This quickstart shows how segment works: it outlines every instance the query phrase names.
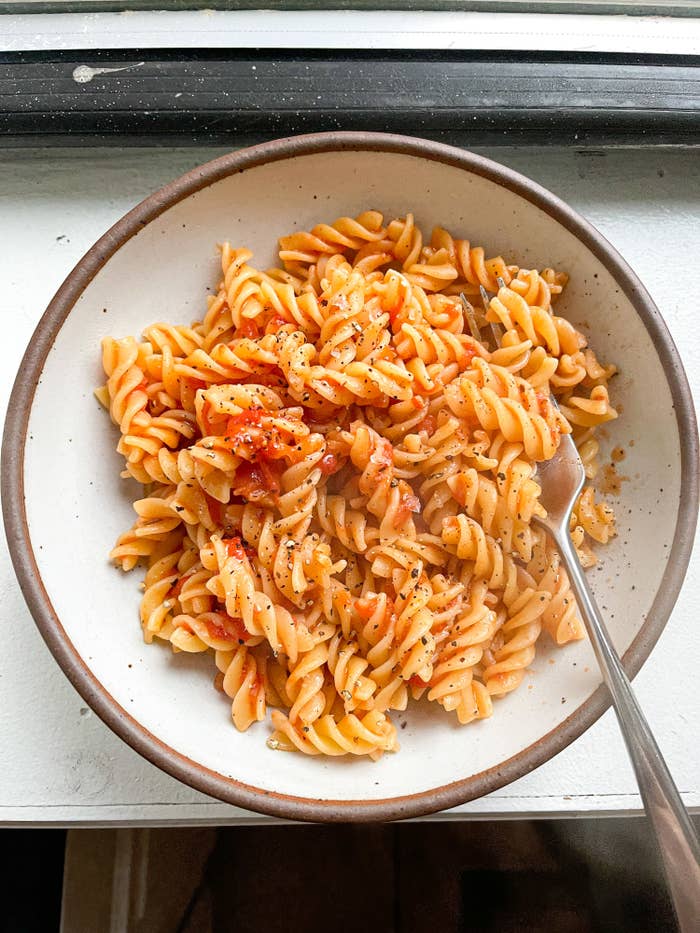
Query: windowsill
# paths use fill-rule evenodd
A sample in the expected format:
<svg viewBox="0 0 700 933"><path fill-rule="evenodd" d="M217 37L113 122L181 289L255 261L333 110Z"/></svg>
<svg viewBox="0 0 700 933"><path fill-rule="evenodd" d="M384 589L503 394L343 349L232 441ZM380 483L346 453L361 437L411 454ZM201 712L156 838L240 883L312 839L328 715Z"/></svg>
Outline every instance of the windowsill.
<svg viewBox="0 0 700 933"><path fill-rule="evenodd" d="M135 754L88 710L43 645L23 601L5 549L0 540L0 590L6 622L0 692L6 759L0 773L0 823L11 825L197 824L263 822L264 818L207 798L175 781ZM0 300L4 325L0 356L0 415L26 344L47 302L69 270L98 236L143 197L178 175L224 151L205 147L194 149L35 149L0 153L4 194L3 249L0 255ZM536 180L578 209L627 258L655 299L680 350L696 402L700 404L700 342L686 276L678 275L700 252L700 167L694 153L635 150L591 154L565 149L481 150ZM639 814L642 810L636 783L612 710L567 749L519 781L443 815L443 819ZM635 681L635 689L688 807L700 808L700 747L692 738L700 702L697 607L700 602L700 550L695 550L682 591L662 636Z"/></svg>
<svg viewBox="0 0 700 933"><path fill-rule="evenodd" d="M700 18L580 14L464 12L434 12L345 10L283 11L264 10L220 11L205 9L181 11L146 11L82 13L9 13L2 17L0 51L47 51L51 50L241 48L372 50L376 49L495 50L523 51L693 55L700 54Z"/></svg>

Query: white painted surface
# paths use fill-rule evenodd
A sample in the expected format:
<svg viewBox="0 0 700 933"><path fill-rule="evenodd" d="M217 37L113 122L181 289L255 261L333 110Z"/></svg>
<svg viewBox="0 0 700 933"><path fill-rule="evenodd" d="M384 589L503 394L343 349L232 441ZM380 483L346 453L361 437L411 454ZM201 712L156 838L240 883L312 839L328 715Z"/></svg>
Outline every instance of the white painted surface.
<svg viewBox="0 0 700 933"><path fill-rule="evenodd" d="M700 49L700 19L650 16L469 12L412 12L407 16L405 11L199 11L125 11L121 13L87 13L21 14L4 16L0 33L0 50L196 48L421 49L492 49L558 51L697 54Z"/></svg>
<svg viewBox="0 0 700 933"><path fill-rule="evenodd" d="M157 319L188 323L205 313L205 297L221 275L215 244L228 240L251 249L255 268L275 264L278 236L375 207L389 219L412 211L427 238L438 224L521 267L565 269L571 278L556 311L592 335L598 358L618 365L612 399L625 415L606 432L603 457L617 444L626 450L617 535L590 579L621 655L633 641L662 584L674 537L681 493L680 442L671 393L654 343L634 308L606 268L586 246L545 211L496 182L432 160L400 153L333 151L274 161L227 176L166 210L127 241L89 283L54 340L34 396L25 451L24 480L28 523L38 569L52 605L79 657L124 711L170 748L208 770L270 792L322 800L390 799L427 792L496 768L531 747L577 713L601 681L588 640L560 649L544 637L520 689L494 706L494 717L463 728L435 704L423 704L392 716L399 730L401 753L382 757L381 762L273 754L265 744L267 725L242 734L231 728L229 704L211 686L214 659L146 647L137 623L142 573L118 574L106 558L118 536L134 523L133 500L143 495L137 484L120 482L121 458L115 451L118 436L91 391L101 379L99 345L104 335L138 335ZM52 462L52 483L46 483L46 464Z"/></svg>
<svg viewBox="0 0 700 933"><path fill-rule="evenodd" d="M35 822L228 821L257 818L199 795L157 771L115 738L83 705L48 654L23 604L5 553L0 566L0 619L4 649L0 673L0 741L5 752L0 778L0 820ZM0 404L5 404L15 370L24 347L48 299L73 264L114 219L164 181L218 153L211 150L140 151L12 152L0 155L0 186L3 250L0 254L0 311L6 324L0 350ZM697 157L691 153L613 152L601 157L571 153L498 150L490 155L537 179L574 205L609 237L640 275L661 308L686 362L696 398L700 391L699 338L681 269L689 267L700 246L700 177ZM508 816L541 813L630 812L640 808L634 782L613 717L608 714L585 736L547 765L490 797L465 805L453 814ZM693 609L700 595L700 561L696 557L668 628L635 684L688 806L700 806L700 746L696 724L700 710L700 688L696 676L700 655Z"/></svg>

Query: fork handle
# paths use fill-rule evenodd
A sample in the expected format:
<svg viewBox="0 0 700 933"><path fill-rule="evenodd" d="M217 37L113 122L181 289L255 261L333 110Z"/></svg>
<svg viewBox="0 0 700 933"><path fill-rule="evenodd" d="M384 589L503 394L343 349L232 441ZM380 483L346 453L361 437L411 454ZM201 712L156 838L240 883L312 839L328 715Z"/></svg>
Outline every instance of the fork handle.
<svg viewBox="0 0 700 933"><path fill-rule="evenodd" d="M632 689L631 685L612 643L577 556L568 531L563 530L555 537L605 682L610 694L636 775L643 802L657 839L680 930L684 933L698 933L700 929L700 846L691 820Z"/></svg>

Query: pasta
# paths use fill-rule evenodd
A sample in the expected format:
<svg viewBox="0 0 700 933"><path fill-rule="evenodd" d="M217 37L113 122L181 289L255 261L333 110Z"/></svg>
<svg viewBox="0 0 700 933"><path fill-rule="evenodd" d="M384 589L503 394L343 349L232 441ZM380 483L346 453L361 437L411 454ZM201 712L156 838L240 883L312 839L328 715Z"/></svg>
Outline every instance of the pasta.
<svg viewBox="0 0 700 933"><path fill-rule="evenodd" d="M543 515L536 464L555 455L561 435L571 432L592 482L600 465L596 427L616 417L607 389L616 368L599 363L583 335L553 309L568 277L551 269L524 270L437 227L427 241L411 214L386 222L380 212L368 211L280 239L280 268L258 271L249 250L221 246L222 280L202 320L188 326L159 322L144 330L142 339L105 337L102 358L107 382L96 393L119 429L124 473L145 485L133 526L120 536L110 556L124 571L146 563L141 619L145 640L169 642L175 652L214 653L216 686L230 701L232 722L241 731L272 714L271 747L314 755L378 757L399 747L390 714L421 698L438 704L464 724L491 716L495 700L519 687L543 633L560 645L583 637L583 627L558 552L533 519ZM594 547L615 535L614 514L587 484L571 518L571 536L585 566L595 563ZM481 286L491 294L480 320L459 297L479 295ZM490 324L499 340L486 341Z"/></svg>

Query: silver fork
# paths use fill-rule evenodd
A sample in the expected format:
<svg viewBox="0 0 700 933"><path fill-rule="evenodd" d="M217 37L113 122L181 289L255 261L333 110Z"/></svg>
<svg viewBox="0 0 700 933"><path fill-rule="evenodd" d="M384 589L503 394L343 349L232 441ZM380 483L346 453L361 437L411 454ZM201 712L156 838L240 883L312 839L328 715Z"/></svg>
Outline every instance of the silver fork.
<svg viewBox="0 0 700 933"><path fill-rule="evenodd" d="M585 481L585 470L577 449L570 435L563 435L556 454L551 460L538 463L538 476L542 489L540 500L548 515L537 520L554 539L565 567L605 683L610 695L636 776L647 815L657 840L680 930L684 933L698 933L700 929L700 846L692 822L632 689L631 685L613 645L580 563L569 532L572 509ZM480 333L483 323L465 296L460 295L471 332ZM491 347L499 345L502 328L491 323ZM482 286L481 293L485 311L489 308L491 299ZM499 277L498 285L503 288L505 284Z"/></svg>

